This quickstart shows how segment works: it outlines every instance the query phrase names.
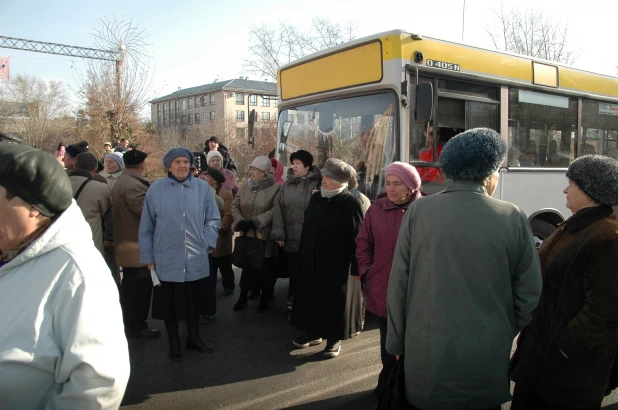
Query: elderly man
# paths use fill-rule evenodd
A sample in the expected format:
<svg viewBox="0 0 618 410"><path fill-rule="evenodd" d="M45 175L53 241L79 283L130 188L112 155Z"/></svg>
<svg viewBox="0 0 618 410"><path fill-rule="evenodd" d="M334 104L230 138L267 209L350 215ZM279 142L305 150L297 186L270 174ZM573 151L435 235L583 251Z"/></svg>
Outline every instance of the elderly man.
<svg viewBox="0 0 618 410"><path fill-rule="evenodd" d="M128 381L130 369L127 343L124 334L117 290L101 255L92 242L92 233L73 197L70 180L54 156L34 148L0 142L0 303L0 405L2 409L38 409L47 408L82 409L86 408L109 409L119 408Z"/></svg>
<svg viewBox="0 0 618 410"><path fill-rule="evenodd" d="M73 191L73 196L81 210L92 231L92 238L97 249L104 255L103 219L106 214L111 211L113 205L111 192L109 186L105 183L94 181L92 176L96 173L98 162L93 153L85 152L78 155L74 164L74 169L69 177Z"/></svg>
<svg viewBox="0 0 618 410"><path fill-rule="evenodd" d="M146 321L150 308L152 292L152 282L149 270L146 265L139 263L139 246L138 242L139 226L146 193L150 184L143 176L147 154L137 150L127 151L124 157L124 170L116 181L111 191L114 203L113 214L114 227L113 236L116 263L123 268L123 274L120 291L126 334L131 337L142 338L160 337L159 329L150 329Z"/></svg>
<svg viewBox="0 0 618 410"><path fill-rule="evenodd" d="M70 145L65 148L65 153L62 160L69 176L72 174L74 167L75 160L78 155L85 152L89 152L87 141L82 141L82 142L75 144ZM107 183L105 179L102 176L95 172L92 176L92 179L99 182Z"/></svg>

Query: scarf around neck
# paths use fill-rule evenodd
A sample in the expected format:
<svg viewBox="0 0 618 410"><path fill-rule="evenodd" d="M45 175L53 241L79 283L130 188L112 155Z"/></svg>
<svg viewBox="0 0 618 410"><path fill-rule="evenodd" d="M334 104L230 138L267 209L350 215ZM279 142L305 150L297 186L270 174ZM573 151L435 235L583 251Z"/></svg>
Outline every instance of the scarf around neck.
<svg viewBox="0 0 618 410"><path fill-rule="evenodd" d="M322 185L321 190L321 195L326 198L331 198L336 196L340 194L347 188L348 184L344 183L345 184L341 187L337 189L333 190L329 190L325 189Z"/></svg>

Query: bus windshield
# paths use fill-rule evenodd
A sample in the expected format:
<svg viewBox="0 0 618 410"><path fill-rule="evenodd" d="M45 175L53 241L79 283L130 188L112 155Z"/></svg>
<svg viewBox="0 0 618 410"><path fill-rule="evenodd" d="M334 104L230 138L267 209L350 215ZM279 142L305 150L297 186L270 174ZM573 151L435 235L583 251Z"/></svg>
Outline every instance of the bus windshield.
<svg viewBox="0 0 618 410"><path fill-rule="evenodd" d="M394 93L387 92L378 94L341 99L284 109L280 112L278 126L279 143L278 150L278 157L287 167L290 154L301 149L310 152L314 157L314 164L320 169L328 158L338 158L352 166L357 170L358 189L372 200L383 190L383 177L384 167L395 160L396 150L395 132L397 113L397 105Z"/></svg>

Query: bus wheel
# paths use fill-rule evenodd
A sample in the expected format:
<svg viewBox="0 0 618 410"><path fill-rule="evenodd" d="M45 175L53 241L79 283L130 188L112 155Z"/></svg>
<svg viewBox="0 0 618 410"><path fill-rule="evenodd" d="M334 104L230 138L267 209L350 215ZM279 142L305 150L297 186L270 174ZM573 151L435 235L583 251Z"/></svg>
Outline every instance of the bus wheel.
<svg viewBox="0 0 618 410"><path fill-rule="evenodd" d="M530 223L536 247L540 248L544 241L546 239L555 231L555 226L548 222L542 219L533 219Z"/></svg>

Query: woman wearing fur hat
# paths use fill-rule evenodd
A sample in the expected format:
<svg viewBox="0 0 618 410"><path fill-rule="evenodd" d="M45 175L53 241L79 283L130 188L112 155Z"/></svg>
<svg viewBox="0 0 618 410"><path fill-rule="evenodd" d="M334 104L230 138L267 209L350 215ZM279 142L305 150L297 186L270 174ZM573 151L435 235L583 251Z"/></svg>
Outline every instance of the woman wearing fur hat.
<svg viewBox="0 0 618 410"><path fill-rule="evenodd" d="M306 210L313 190L317 185L320 178L319 169L313 165L313 157L308 151L300 150L290 154L291 166L288 170L287 178L274 205L273 212L273 225L271 237L284 250L288 264L289 285L288 290L288 301L294 296L297 277L300 238Z"/></svg>
<svg viewBox="0 0 618 410"><path fill-rule="evenodd" d="M354 169L341 160L329 158L322 169L322 184L320 192L311 196L304 219L299 248L298 283L292 313L292 325L306 332L292 342L298 349L320 344L324 338L328 340L323 355L329 358L337 357L341 350L340 341L347 339L361 330L362 317L360 295L360 281L353 278L359 274L355 255L356 247L355 240L363 220L363 211L359 202L347 189L347 182L356 175Z"/></svg>
<svg viewBox="0 0 618 410"><path fill-rule="evenodd" d="M476 127L453 138L445 145L440 158L440 169L452 181L443 192L415 200L405 213L398 238L387 293L387 319L386 351L404 360L406 397L410 404L422 409L497 409L511 398L509 388L509 358L513 339L519 330L529 323L541 291L541 276L537 253L526 215L517 206L491 197L496 188L499 177L498 171L506 156L506 144L494 130Z"/></svg>
<svg viewBox="0 0 618 410"><path fill-rule="evenodd" d="M394 356L389 354L385 348L387 329L386 292L390 276L395 248L402 220L409 206L417 199L421 197L420 187L421 180L416 168L406 163L394 162L385 169L386 187L386 193L379 195L374 203L369 207L359 234L356 239L357 247L356 252L359 268L359 274L365 283L365 297L367 310L379 318L381 356L383 368L378 379L378 384L374 392L379 395L383 392L396 360Z"/></svg>
<svg viewBox="0 0 618 410"><path fill-rule="evenodd" d="M240 281L240 296L234 307L234 311L244 310L247 306L247 297L249 290L255 289L257 283L260 287L262 292L258 309L260 313L267 309L276 278L275 271L271 269L276 252L275 245L271 238L271 228L273 217L273 203L280 189L270 172L271 168L271 161L266 156L257 156L250 165L250 177L240 188L232 204L233 224L234 230L250 237L256 237L266 242L264 266L260 269L243 269Z"/></svg>
<svg viewBox="0 0 618 410"><path fill-rule="evenodd" d="M512 362L512 377L515 387L512 409L599 409L615 362L618 339L618 221L612 213L612 205L618 205L618 160L603 156L592 155L581 157L572 162L567 171L568 185L564 190L568 207L574 214L545 241L539 251L543 280L543 292L530 324L522 331Z"/></svg>
<svg viewBox="0 0 618 410"><path fill-rule="evenodd" d="M170 343L169 356L174 361L179 361L182 357L179 333L179 320L186 320L188 329L187 348L210 354L213 350L199 338L199 314L208 314L208 301L206 297L208 290L208 276L215 273L209 270L208 251L215 249L221 220L212 190L208 183L190 175L190 167L194 161L193 153L184 147L171 148L164 156L163 163L168 172L168 176L153 183L147 191L139 229L140 262L156 270L161 286L155 286L153 291L152 318L160 320L164 320Z"/></svg>

